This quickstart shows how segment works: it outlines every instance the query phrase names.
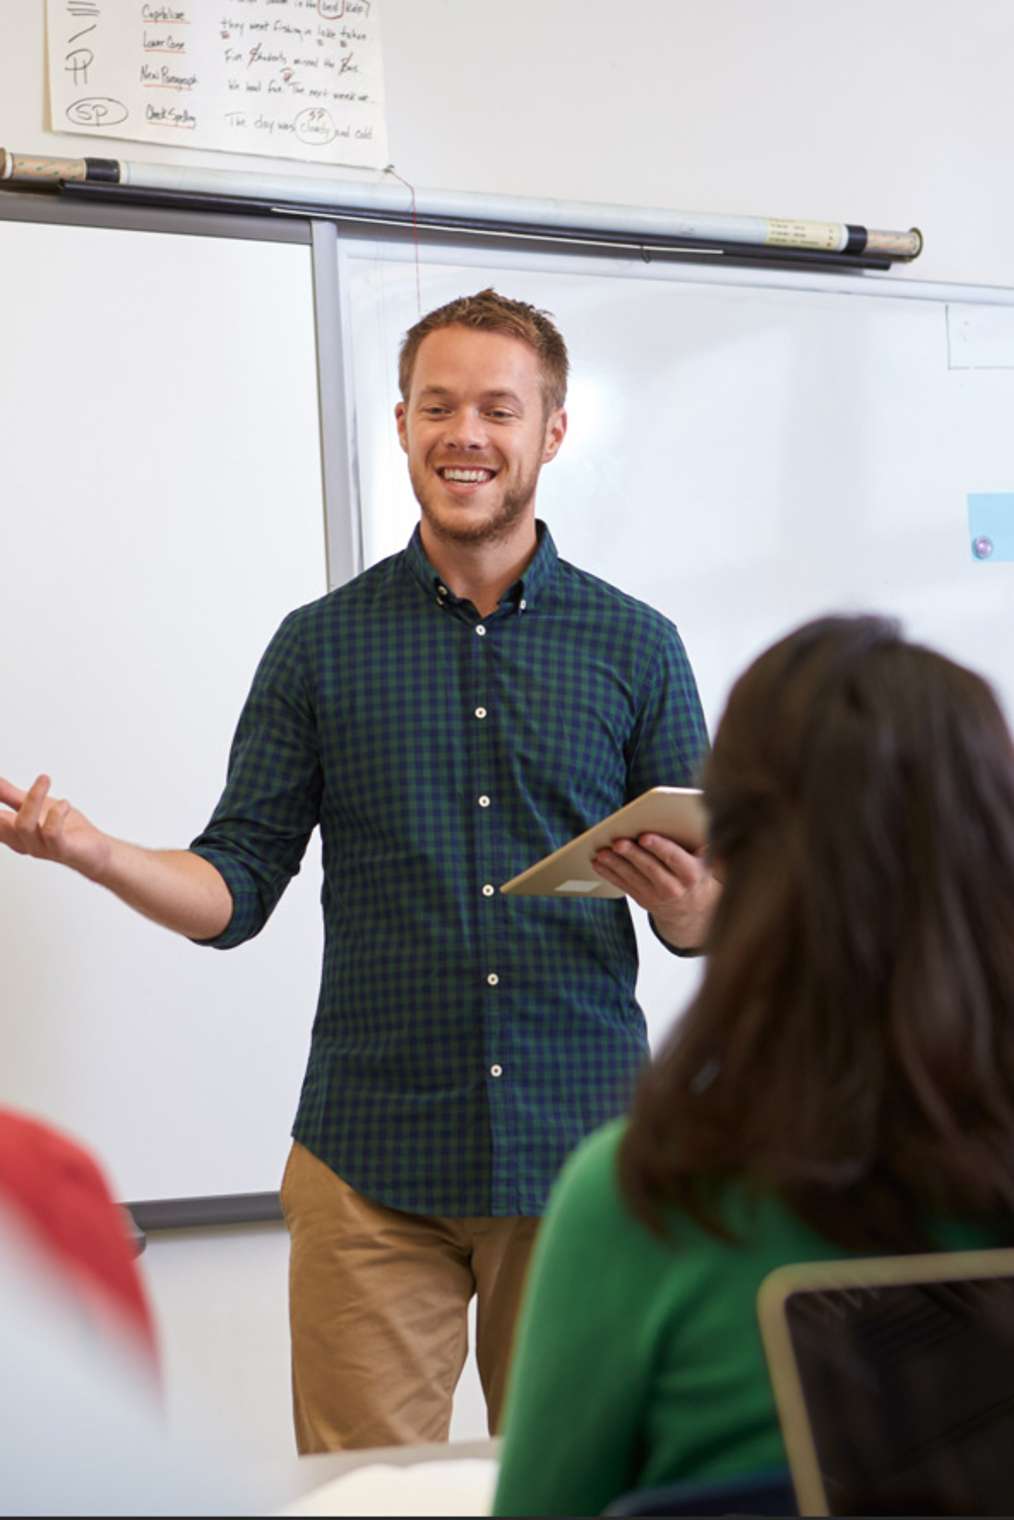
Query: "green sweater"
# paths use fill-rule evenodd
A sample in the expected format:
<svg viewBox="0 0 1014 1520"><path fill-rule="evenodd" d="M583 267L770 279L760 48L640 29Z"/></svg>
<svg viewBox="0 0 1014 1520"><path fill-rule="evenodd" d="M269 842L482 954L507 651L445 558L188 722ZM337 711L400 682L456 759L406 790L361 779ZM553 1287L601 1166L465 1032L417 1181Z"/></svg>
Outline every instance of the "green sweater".
<svg viewBox="0 0 1014 1520"><path fill-rule="evenodd" d="M682 1215L674 1219L671 1242L657 1240L629 1213L618 1192L614 1161L625 1122L620 1120L595 1134L576 1151L559 1177L535 1251L518 1337L506 1414L502 1464L493 1508L496 1515L598 1515L612 1499L631 1488L720 1478L782 1466L786 1461L756 1318L756 1295L762 1279L778 1265L843 1256L841 1249L809 1230L774 1198L750 1202L741 1190L730 1190L723 1215L743 1243L735 1247L703 1231ZM984 1229L955 1225L938 1231L941 1248L956 1249L994 1244Z"/></svg>

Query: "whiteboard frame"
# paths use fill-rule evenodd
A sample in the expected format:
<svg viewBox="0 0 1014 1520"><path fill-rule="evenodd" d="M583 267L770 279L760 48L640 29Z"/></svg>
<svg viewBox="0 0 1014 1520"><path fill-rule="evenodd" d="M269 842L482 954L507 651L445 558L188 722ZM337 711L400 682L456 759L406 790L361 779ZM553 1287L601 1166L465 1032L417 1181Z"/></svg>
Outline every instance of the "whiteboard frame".
<svg viewBox="0 0 1014 1520"><path fill-rule="evenodd" d="M576 253L565 244L529 246L521 239L502 236L436 233L398 228L354 228L323 217L239 213L64 200L49 193L25 193L0 190L0 221L6 220L304 244L311 250L322 478L329 587L341 585L364 568L364 514L356 446L354 376L350 346L348 278L350 261L360 258L486 266L492 255L504 268L531 269L533 261L569 273L604 273L619 262L640 278L802 292L807 291L938 303L1014 306L1014 288L925 281L874 272L847 274L838 270L788 269L685 251L632 257L628 249ZM153 1200L126 1204L140 1229L188 1228L280 1220L278 1193L264 1192Z"/></svg>

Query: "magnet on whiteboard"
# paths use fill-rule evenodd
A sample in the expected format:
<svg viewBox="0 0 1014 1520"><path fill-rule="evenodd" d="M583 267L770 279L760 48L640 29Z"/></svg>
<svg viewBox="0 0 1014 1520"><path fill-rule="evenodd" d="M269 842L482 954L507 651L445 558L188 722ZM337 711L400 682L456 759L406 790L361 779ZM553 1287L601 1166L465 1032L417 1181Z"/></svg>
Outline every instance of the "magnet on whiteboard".
<svg viewBox="0 0 1014 1520"><path fill-rule="evenodd" d="M969 493L967 497L967 541L974 561L994 565L1001 563L1014 563L1014 491Z"/></svg>

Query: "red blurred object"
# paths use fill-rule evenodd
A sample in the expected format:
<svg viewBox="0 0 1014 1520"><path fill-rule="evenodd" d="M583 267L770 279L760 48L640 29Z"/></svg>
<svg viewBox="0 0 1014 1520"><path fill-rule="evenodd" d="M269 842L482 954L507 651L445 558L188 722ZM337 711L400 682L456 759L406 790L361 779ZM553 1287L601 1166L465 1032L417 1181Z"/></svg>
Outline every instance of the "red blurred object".
<svg viewBox="0 0 1014 1520"><path fill-rule="evenodd" d="M99 1165L79 1143L40 1121L0 1108L0 1206L7 1206L76 1298L118 1324L154 1365L157 1359L154 1322L135 1259L122 1209L114 1201Z"/></svg>

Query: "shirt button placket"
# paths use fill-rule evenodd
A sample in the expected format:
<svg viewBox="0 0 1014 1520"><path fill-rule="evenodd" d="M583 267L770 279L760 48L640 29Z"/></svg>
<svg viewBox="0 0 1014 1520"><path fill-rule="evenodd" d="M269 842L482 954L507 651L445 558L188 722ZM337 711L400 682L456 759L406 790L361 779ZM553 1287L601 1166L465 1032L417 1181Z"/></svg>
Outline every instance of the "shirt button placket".
<svg viewBox="0 0 1014 1520"><path fill-rule="evenodd" d="M490 666L494 642L486 625L480 621L475 628L476 641L475 680L472 696L471 722L473 726L473 742L471 749L477 760L476 778L480 786L489 785L493 772L493 734L489 719L490 685ZM480 829L477 854L479 872L480 918L477 944L481 964L484 959L488 968L495 946L494 921L490 918L496 893L492 863L495 856L493 832L497 822L491 811L493 800L488 791L477 791L478 806L487 812L488 817ZM487 968L485 973L484 1040L487 1050L487 1070L490 1077L496 1079L502 1076L503 1066L495 1057L500 1041L500 1024L496 993L500 978L496 971Z"/></svg>

